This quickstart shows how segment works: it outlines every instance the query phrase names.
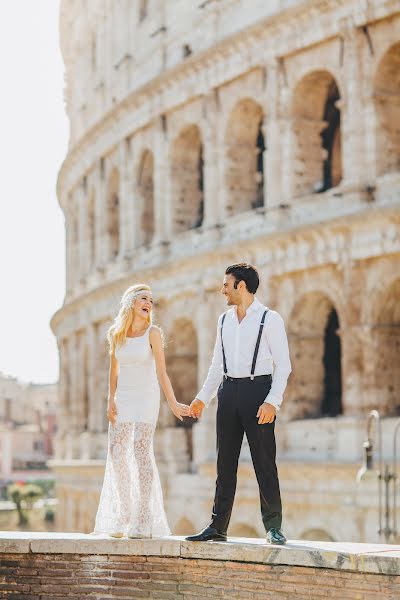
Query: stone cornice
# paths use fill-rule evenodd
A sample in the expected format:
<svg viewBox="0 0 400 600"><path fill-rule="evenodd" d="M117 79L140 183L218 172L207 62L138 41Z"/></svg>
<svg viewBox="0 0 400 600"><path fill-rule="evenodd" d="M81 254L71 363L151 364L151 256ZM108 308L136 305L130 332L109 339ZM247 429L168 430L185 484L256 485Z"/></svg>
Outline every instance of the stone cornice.
<svg viewBox="0 0 400 600"><path fill-rule="evenodd" d="M365 210L332 219L324 223L318 222L311 223L269 233L262 230L250 239L246 237L237 241L233 248L230 237L203 249L197 254L188 255L184 257L168 256L160 263L148 266L136 266L132 270L112 281L96 286L96 288L78 296L58 310L51 319L51 327L56 337L61 323L75 316L80 311L89 309L98 302L120 297L121 290L132 282L132 275L152 281L155 293L158 282L163 280L163 273L167 272L168 279L174 281L174 290L180 289L180 294L195 284L196 273L202 273L201 281L207 280L208 265L213 265L213 274L218 268L218 263L225 264L236 260L242 249L245 256L252 255L260 258L254 261L260 269L267 266L270 278L279 277L291 272L334 264L340 268L352 261L375 257L388 252L400 252L400 240L392 240L391 250L384 245L388 221L399 218L397 207L391 207L372 209L368 205ZM374 209L375 229L381 231L377 249L368 246L368 250L359 247L359 238L353 249L351 241L361 231L370 218ZM298 248L306 246L308 250L306 254L299 252ZM166 291L162 288L163 296Z"/></svg>
<svg viewBox="0 0 400 600"><path fill-rule="evenodd" d="M352 19L357 27L400 11L395 0L372 2L365 0L359 3L358 11L354 11L353 3L346 0L306 0L300 4L268 17L256 24L229 36L203 52L192 56L132 92L87 131L75 146L70 149L60 169L57 185L58 197L62 205L63 192L67 190L86 172L91 168L94 159L90 148L96 142L96 158L106 154L122 139L147 125L159 116L194 98L206 94L213 88L218 87L256 67L264 65L277 56L286 56L299 50L322 42L341 34L340 24ZM323 28L317 26L316 20L334 10L336 19L325 18ZM191 95L185 93L185 82L190 83ZM239 54L243 54L240 63L231 59ZM148 103L148 110L141 110Z"/></svg>
<svg viewBox="0 0 400 600"><path fill-rule="evenodd" d="M400 553L400 545L395 545L327 542L290 540L286 546L279 547L267 545L263 539L229 538L229 543L199 544L185 541L183 537L172 536L147 540L113 539L106 535L95 535L74 533L0 532L0 555L13 553L24 554L61 554L98 555L155 556L217 561L228 561L268 565L306 566L316 569L331 569L337 571L348 571L362 573L386 574L394 576L399 575Z"/></svg>

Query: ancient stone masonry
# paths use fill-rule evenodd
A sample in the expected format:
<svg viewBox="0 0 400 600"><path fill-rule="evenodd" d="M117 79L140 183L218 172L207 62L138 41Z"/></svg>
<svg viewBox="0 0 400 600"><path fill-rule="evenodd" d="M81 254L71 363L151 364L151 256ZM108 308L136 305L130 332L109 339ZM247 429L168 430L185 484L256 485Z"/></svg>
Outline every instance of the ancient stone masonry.
<svg viewBox="0 0 400 600"><path fill-rule="evenodd" d="M324 596L338 600L394 600L398 598L400 552L398 546L321 542L304 543L295 540L281 549L268 547L262 540L230 539L232 543L199 545L186 542L182 538L150 540L113 540L104 536L94 536L79 534L49 534L0 532L0 598L21 600L81 598L124 599L159 598L179 600L214 598L265 600L318 600Z"/></svg>
<svg viewBox="0 0 400 600"><path fill-rule="evenodd" d="M287 529L292 537L309 536L316 531L327 539L376 540L376 489L359 490L355 483L367 412L376 407L384 417L383 428L389 435L400 412L400 233L400 8L395 0L258 1L230 0L187 2L180 0L64 0L60 12L61 46L66 68L66 104L71 126L70 146L58 178L58 198L66 218L67 288L64 305L53 317L52 326L60 347L62 406L54 468L59 479L60 515L68 505L68 520L59 526L90 531L102 475L107 427L105 415L108 367L105 333L118 308L119 297L128 285L142 280L151 283L156 301L156 318L165 331L168 368L179 400L190 402L205 377L212 354L217 316L226 308L219 291L225 266L244 259L256 263L263 279L258 298L282 314L288 331L293 369L277 426ZM215 403L198 423L177 424L163 403L156 440L169 519L174 530L193 529L207 522L213 493L215 446ZM262 535L255 484L248 466L249 452L245 445L240 470L238 500L232 520L232 531ZM388 435L383 452L391 452ZM299 461L305 466L299 482Z"/></svg>

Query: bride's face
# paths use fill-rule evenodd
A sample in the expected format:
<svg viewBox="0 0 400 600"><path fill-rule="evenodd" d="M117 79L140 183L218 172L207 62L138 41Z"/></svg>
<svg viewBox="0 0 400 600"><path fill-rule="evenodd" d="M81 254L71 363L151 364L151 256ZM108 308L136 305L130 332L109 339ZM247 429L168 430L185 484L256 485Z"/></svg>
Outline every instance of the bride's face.
<svg viewBox="0 0 400 600"><path fill-rule="evenodd" d="M134 315L136 315L141 318L149 319L151 312L153 308L153 301L151 293L147 291L142 291L136 299L133 306Z"/></svg>

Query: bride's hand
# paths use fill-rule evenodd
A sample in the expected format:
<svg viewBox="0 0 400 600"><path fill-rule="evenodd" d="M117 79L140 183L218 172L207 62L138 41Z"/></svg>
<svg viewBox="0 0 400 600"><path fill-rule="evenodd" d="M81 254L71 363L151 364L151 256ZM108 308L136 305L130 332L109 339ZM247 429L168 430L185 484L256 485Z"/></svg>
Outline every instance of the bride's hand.
<svg viewBox="0 0 400 600"><path fill-rule="evenodd" d="M115 402L116 401L110 401L107 406L107 417L109 421L113 426L114 424L116 419L117 413L117 408Z"/></svg>
<svg viewBox="0 0 400 600"><path fill-rule="evenodd" d="M189 416L189 406L176 402L175 403L170 405L171 410L176 417L181 421L183 421L183 417L185 416Z"/></svg>

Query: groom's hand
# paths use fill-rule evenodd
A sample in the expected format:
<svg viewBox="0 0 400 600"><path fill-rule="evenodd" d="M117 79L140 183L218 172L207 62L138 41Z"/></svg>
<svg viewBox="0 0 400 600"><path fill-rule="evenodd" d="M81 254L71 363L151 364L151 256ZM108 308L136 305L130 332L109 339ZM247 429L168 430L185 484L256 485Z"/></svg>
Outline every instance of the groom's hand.
<svg viewBox="0 0 400 600"><path fill-rule="evenodd" d="M271 423L273 422L276 415L276 410L274 406L268 403L264 402L259 408L256 416L258 419L258 424L262 424Z"/></svg>
<svg viewBox="0 0 400 600"><path fill-rule="evenodd" d="M202 414L202 412L205 406L204 402L198 399L194 399L191 403L189 409L189 416L195 418L200 418Z"/></svg>

